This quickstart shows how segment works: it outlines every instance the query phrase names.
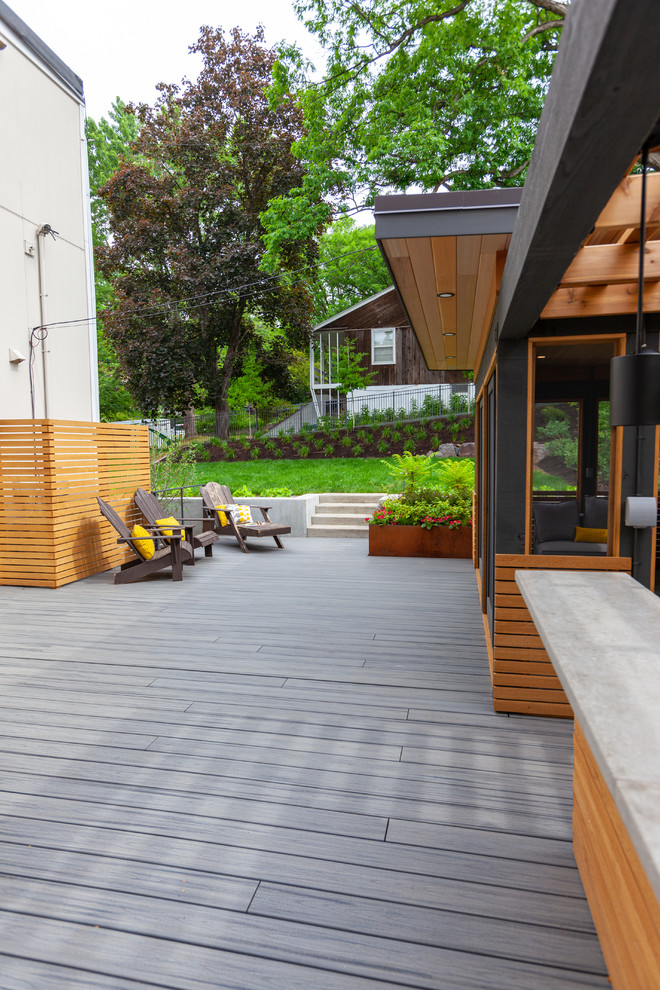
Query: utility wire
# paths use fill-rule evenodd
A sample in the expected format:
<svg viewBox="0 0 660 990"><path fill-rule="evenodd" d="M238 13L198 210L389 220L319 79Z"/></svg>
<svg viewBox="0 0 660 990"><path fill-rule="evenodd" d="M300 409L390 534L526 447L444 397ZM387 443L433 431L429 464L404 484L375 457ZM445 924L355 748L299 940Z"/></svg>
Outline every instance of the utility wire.
<svg viewBox="0 0 660 990"><path fill-rule="evenodd" d="M286 272L272 276L264 276L264 279L239 286L229 287L176 300L161 306L138 308L128 315L119 318L120 322L138 316L143 318L182 311L200 308L210 299L220 296L240 293L249 297L257 295L270 287L279 280L285 280L288 276L333 265L344 259L353 258L376 250L376 245L336 256L324 262L315 262L290 272ZM95 322L98 317L94 316L65 321L58 321L41 325L32 329L46 330L51 328L85 324ZM289 284L293 286L308 283L312 280L308 277L295 280ZM255 291L245 292L251 288Z"/></svg>

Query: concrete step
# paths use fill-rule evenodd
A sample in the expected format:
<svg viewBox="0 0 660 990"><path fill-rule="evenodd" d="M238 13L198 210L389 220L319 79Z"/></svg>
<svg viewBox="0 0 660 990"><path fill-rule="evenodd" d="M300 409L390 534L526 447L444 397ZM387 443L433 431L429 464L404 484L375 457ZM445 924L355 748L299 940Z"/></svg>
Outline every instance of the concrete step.
<svg viewBox="0 0 660 990"><path fill-rule="evenodd" d="M335 502L343 503L354 502L377 504L379 499L386 493L323 493L319 495L319 504L325 504Z"/></svg>
<svg viewBox="0 0 660 990"><path fill-rule="evenodd" d="M377 502L370 502L360 503L356 502L348 503L341 503L337 502L335 503L319 504L316 508L316 514L324 516L331 515L346 515L363 513L366 514L371 514L377 506Z"/></svg>
<svg viewBox="0 0 660 990"><path fill-rule="evenodd" d="M310 522L312 526L320 525L324 526L329 525L358 525L367 526L366 517L371 514L367 512L362 513L358 512L348 514L321 514L315 513Z"/></svg>
<svg viewBox="0 0 660 990"><path fill-rule="evenodd" d="M321 538L325 537L344 538L355 538L368 539L368 527L365 523L361 526L353 525L311 525L307 531L307 536L311 538Z"/></svg>

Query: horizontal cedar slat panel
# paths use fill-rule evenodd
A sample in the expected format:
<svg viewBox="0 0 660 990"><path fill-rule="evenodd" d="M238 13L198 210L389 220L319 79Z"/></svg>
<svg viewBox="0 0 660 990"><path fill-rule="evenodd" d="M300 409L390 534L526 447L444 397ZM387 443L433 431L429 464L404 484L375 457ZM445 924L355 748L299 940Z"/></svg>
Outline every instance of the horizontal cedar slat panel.
<svg viewBox="0 0 660 990"><path fill-rule="evenodd" d="M572 718L572 710L568 704L551 703L534 700L523 701L511 699L507 699L503 700L495 699L494 704L494 710L497 712L506 712L520 714L532 715L540 717L551 717Z"/></svg>
<svg viewBox="0 0 660 990"><path fill-rule="evenodd" d="M515 571L524 569L630 571L630 558L519 555L498 554L495 561L495 591L493 683L495 710L523 712L530 714L572 717L572 711L515 581Z"/></svg>
<svg viewBox="0 0 660 990"><path fill-rule="evenodd" d="M150 486L150 465L147 426L44 420L2 420L0 428L0 584L57 587L86 576L117 566L128 558L127 550L116 542L117 534L100 514L96 500L97 494L109 502L129 525L142 520L132 501L136 488Z"/></svg>

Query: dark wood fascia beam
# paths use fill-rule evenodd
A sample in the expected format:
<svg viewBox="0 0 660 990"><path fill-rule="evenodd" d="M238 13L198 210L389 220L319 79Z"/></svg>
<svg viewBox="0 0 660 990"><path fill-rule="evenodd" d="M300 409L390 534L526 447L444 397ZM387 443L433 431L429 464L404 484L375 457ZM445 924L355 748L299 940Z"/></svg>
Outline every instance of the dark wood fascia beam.
<svg viewBox="0 0 660 990"><path fill-rule="evenodd" d="M542 117L505 269L494 324L500 337L515 338L528 334L622 178L660 115L660 59L657 52L660 33L660 3L656 0L636 0L633 14L629 0L574 0L569 12Z"/></svg>

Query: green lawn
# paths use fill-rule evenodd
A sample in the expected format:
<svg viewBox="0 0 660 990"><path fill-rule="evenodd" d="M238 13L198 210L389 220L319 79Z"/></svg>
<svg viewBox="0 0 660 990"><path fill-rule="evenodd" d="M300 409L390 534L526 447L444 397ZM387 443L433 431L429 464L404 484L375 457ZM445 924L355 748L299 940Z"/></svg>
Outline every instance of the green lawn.
<svg viewBox="0 0 660 990"><path fill-rule="evenodd" d="M558 492L575 490L576 486L568 484L565 480L559 477L549 474L538 469L534 469L533 474L533 485L534 491L556 491Z"/></svg>
<svg viewBox="0 0 660 990"><path fill-rule="evenodd" d="M380 458L338 458L323 460L268 460L249 462L221 462L196 464L194 478L190 476L190 483L197 485L212 481L228 485L232 491L246 485L254 495L258 495L265 489L287 487L296 495L307 493L334 492L383 492L396 490L391 476Z"/></svg>

